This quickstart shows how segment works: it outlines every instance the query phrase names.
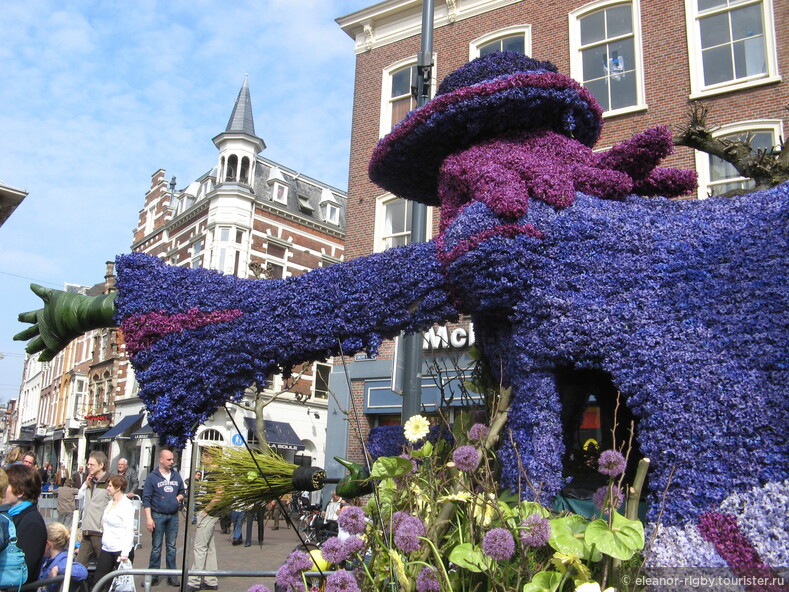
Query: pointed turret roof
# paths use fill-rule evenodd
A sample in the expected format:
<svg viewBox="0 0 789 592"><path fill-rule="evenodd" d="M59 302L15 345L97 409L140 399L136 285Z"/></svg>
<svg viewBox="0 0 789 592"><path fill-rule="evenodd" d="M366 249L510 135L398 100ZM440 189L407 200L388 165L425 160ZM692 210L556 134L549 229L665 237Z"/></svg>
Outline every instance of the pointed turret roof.
<svg viewBox="0 0 789 592"><path fill-rule="evenodd" d="M255 131L251 98L248 82L248 75L245 75L244 81L240 90L232 111L225 131L217 136L213 140L218 147L218 142L228 135L236 136L240 134L248 136L259 145L258 153L265 148L265 144L263 140L256 135Z"/></svg>
<svg viewBox="0 0 789 592"><path fill-rule="evenodd" d="M237 98L225 131L228 132L239 132L254 136L255 134L252 106L248 83L248 74L245 78Z"/></svg>

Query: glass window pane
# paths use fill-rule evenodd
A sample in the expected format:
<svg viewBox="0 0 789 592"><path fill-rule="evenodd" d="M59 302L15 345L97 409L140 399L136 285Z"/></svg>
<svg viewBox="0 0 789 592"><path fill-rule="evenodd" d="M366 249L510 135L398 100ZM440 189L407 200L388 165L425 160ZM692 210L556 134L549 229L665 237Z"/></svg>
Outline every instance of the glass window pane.
<svg viewBox="0 0 789 592"><path fill-rule="evenodd" d="M635 61L634 39L631 37L621 41L608 44L609 59L608 64L610 74L622 73L623 72L634 71Z"/></svg>
<svg viewBox="0 0 789 592"><path fill-rule="evenodd" d="M480 55L485 55L496 52L501 50L501 41L497 40L484 45L480 47Z"/></svg>
<svg viewBox="0 0 789 592"><path fill-rule="evenodd" d="M611 109L617 109L632 106L637 104L636 84L636 76L632 73L616 76L612 76L610 80L610 91Z"/></svg>
<svg viewBox="0 0 789 592"><path fill-rule="evenodd" d="M706 85L711 85L731 80L733 77L733 69L730 46L725 44L724 46L703 51L702 55L704 71L704 81Z"/></svg>
<svg viewBox="0 0 789 592"><path fill-rule="evenodd" d="M405 201L399 199L386 205L386 229L388 234L394 234L406 231L405 224Z"/></svg>
<svg viewBox="0 0 789 592"><path fill-rule="evenodd" d="M521 54L525 54L525 44L523 35L518 35L506 38L502 40L502 51L511 51L516 52Z"/></svg>
<svg viewBox="0 0 789 592"><path fill-rule="evenodd" d="M605 15L605 11L598 11L580 19L581 41L583 45L605 39L605 25L604 21Z"/></svg>
<svg viewBox="0 0 789 592"><path fill-rule="evenodd" d="M726 0L698 0L698 10L701 11L713 8L726 6Z"/></svg>
<svg viewBox="0 0 789 592"><path fill-rule="evenodd" d="M605 77L594 81L585 82L584 85L594 96L605 111L610 110L610 105L609 101L607 80Z"/></svg>
<svg viewBox="0 0 789 592"><path fill-rule="evenodd" d="M729 27L728 13L721 13L700 20L701 44L703 49L731 42Z"/></svg>
<svg viewBox="0 0 789 592"><path fill-rule="evenodd" d="M606 17L607 25L606 38L611 38L622 35L632 33L632 13L630 4L623 4L606 10Z"/></svg>
<svg viewBox="0 0 789 592"><path fill-rule="evenodd" d="M392 102L392 126L393 126L403 120L408 113L414 107L412 98L409 96L402 99Z"/></svg>
<svg viewBox="0 0 789 592"><path fill-rule="evenodd" d="M410 95L411 91L411 83L410 68L406 68L395 72L392 76L392 89L391 98L398 97L405 95Z"/></svg>
<svg viewBox="0 0 789 592"><path fill-rule="evenodd" d="M230 233L230 229L228 228L221 228L220 231L220 241L225 242L229 240Z"/></svg>
<svg viewBox="0 0 789 592"><path fill-rule="evenodd" d="M750 37L761 35L763 33L761 4L756 4L737 9L731 11L732 35L734 40L743 39Z"/></svg>
<svg viewBox="0 0 789 592"><path fill-rule="evenodd" d="M607 71L607 55L606 46L602 45L582 51L583 77L584 82L600 78L606 75Z"/></svg>
<svg viewBox="0 0 789 592"><path fill-rule="evenodd" d="M764 42L763 37L757 37L734 43L733 46L736 78L741 78L766 73L766 64Z"/></svg>

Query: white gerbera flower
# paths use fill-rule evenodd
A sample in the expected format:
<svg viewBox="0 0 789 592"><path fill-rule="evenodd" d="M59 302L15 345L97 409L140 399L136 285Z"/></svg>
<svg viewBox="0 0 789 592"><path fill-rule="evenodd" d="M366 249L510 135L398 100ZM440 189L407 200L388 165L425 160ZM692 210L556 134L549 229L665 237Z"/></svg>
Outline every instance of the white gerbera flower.
<svg viewBox="0 0 789 592"><path fill-rule="evenodd" d="M430 426L426 418L420 415L414 415L406 423L404 427L404 437L411 443L415 443L420 441L428 434Z"/></svg>

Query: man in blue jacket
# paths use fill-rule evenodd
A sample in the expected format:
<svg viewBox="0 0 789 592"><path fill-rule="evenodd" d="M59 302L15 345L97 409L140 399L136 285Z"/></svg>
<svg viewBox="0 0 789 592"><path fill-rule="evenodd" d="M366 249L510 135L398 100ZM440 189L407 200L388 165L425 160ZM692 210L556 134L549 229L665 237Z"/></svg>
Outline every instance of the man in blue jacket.
<svg viewBox="0 0 789 592"><path fill-rule="evenodd" d="M166 569L176 569L176 540L178 529L178 514L179 506L185 495L185 488L183 480L174 468L174 456L172 451L164 449L160 452L158 468L148 475L144 483L143 496L143 503L148 531L152 533L152 545L148 568L160 569L162 543L166 536ZM168 582L171 586L180 587L180 582L177 577L169 577ZM151 585L158 585L158 578L154 578Z"/></svg>

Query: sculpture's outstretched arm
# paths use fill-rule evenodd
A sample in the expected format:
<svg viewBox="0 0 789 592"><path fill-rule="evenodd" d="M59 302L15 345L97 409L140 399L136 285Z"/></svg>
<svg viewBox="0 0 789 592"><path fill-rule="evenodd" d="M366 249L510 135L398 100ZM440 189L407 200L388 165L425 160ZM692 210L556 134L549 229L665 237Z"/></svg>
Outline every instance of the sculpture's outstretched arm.
<svg viewBox="0 0 789 592"><path fill-rule="evenodd" d="M68 293L34 288L46 303L43 309L21 315L20 320L37 324L15 336L19 339L32 339L28 352L42 351L42 359L49 360L70 341L88 329L119 324L140 386L140 396L148 408L150 425L172 445L183 446L194 426L205 421L227 400L238 399L252 383L264 384L270 373L289 372L294 365L366 349L373 354L383 339L405 332L423 331L435 323L458 317L447 291L445 276L433 243L421 243L382 252L309 272L287 280L259 280L243 279L209 270L167 266L154 257L138 253L118 257L118 294L92 299Z"/></svg>
<svg viewBox="0 0 789 592"><path fill-rule="evenodd" d="M91 329L114 326L115 302L117 294L113 293L92 297L42 287L36 284L31 284L31 290L43 300L45 306L38 310L21 313L18 318L20 322L32 323L33 325L14 336L14 340L23 341L31 340L25 350L30 354L40 353L39 361L49 361L73 339Z"/></svg>

